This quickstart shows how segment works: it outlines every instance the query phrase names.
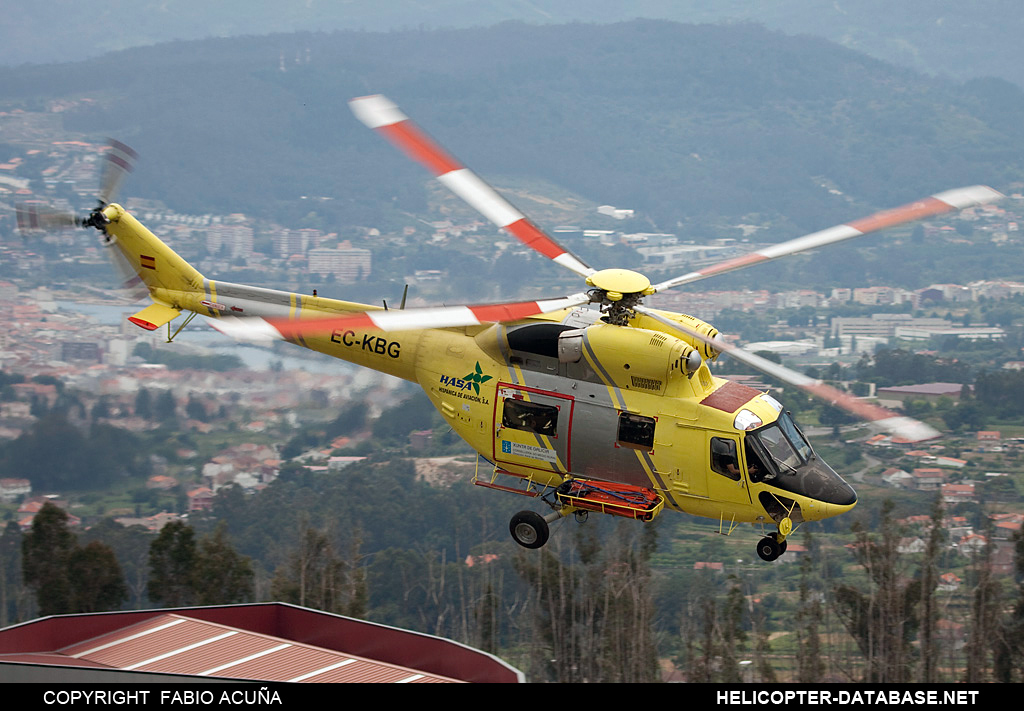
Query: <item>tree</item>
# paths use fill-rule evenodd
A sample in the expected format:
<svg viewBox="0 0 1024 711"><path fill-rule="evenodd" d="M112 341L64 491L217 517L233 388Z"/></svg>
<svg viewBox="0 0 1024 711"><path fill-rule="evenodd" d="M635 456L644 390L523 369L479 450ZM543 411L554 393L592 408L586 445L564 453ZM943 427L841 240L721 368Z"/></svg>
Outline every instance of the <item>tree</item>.
<svg viewBox="0 0 1024 711"><path fill-rule="evenodd" d="M813 571L816 557L816 549L810 532L806 530L804 541L808 552L800 561L799 596L794 628L797 638L797 672L796 681L803 683L819 683L824 675L824 666L821 651L819 628L823 616L819 590L812 587Z"/></svg>
<svg viewBox="0 0 1024 711"><path fill-rule="evenodd" d="M327 532L305 525L302 529L298 546L290 553L287 563L278 569L271 586L271 595L278 600L343 615L358 616L365 614L365 583L358 568L358 558L345 560L336 554ZM352 552L358 555L358 542Z"/></svg>
<svg viewBox="0 0 1024 711"><path fill-rule="evenodd" d="M20 620L24 585L21 579L22 557L21 553L22 543L22 535L19 525L14 521L9 521L0 535L0 627L5 627L14 621Z"/></svg>
<svg viewBox="0 0 1024 711"><path fill-rule="evenodd" d="M938 673L940 648L937 638L937 625L939 617L935 595L939 580L938 560L944 538L944 530L943 525L944 509L941 496L937 496L933 504L928 540L921 567L920 640L920 653L921 659L920 682L932 684L939 682Z"/></svg>
<svg viewBox="0 0 1024 711"><path fill-rule="evenodd" d="M992 560L994 552L992 537L991 522L989 521L985 532L986 544L981 554L972 560L971 573L975 583L971 600L968 638L965 650L967 654L965 680L969 683L978 683L989 681L989 653L998 654L1001 646L999 617L1002 599L1000 582L992 575Z"/></svg>
<svg viewBox="0 0 1024 711"><path fill-rule="evenodd" d="M72 580L69 574L69 562L76 545L75 536L68 528L68 516L63 510L47 501L34 518L30 531L23 537L22 546L23 580L34 590L40 614L44 616L71 613L73 604Z"/></svg>
<svg viewBox="0 0 1024 711"><path fill-rule="evenodd" d="M110 518L106 518L86 529L80 537L81 542L101 541L112 549L121 568L128 593L127 608L132 609L141 609L145 600L148 577L149 577L148 560L149 551L153 538L149 531L139 525L125 526Z"/></svg>
<svg viewBox="0 0 1024 711"><path fill-rule="evenodd" d="M190 394L185 410L186 416L190 419L205 422L209 419L206 409L202 402Z"/></svg>
<svg viewBox="0 0 1024 711"><path fill-rule="evenodd" d="M153 407L153 418L165 422L172 420L176 417L176 401L170 390L164 390L157 398Z"/></svg>
<svg viewBox="0 0 1024 711"><path fill-rule="evenodd" d="M580 527L575 548L558 555L551 544L535 552L519 552L515 559L516 570L531 590L525 608L532 611L530 633L532 674L539 678L563 682L598 681L649 682L658 680L658 671L653 630L654 616L649 559L654 549L656 528L649 524L641 529L638 541L630 534L637 529L627 526L617 526L614 544L603 547L592 526Z"/></svg>
<svg viewBox="0 0 1024 711"><path fill-rule="evenodd" d="M149 568L148 597L154 602L171 607L179 607L192 604L195 598L195 581L196 547L194 530L184 522L174 521L165 525L151 544L149 550Z"/></svg>
<svg viewBox="0 0 1024 711"><path fill-rule="evenodd" d="M153 416L152 405L152 397L149 391L144 388L140 388L136 396L134 407L134 412L135 416L144 419L149 419Z"/></svg>
<svg viewBox="0 0 1024 711"><path fill-rule="evenodd" d="M1014 535L1014 554L1017 585L1016 598L1008 616L1002 622L998 641L995 646L994 655L995 659L993 674L995 681L1006 683L1021 680L1022 661L1024 661L1024 534L1018 530Z"/></svg>
<svg viewBox="0 0 1024 711"><path fill-rule="evenodd" d="M239 554L227 539L226 524L222 521L212 534L205 536L199 541L195 564L194 588L197 603L201 605L216 605L242 603L252 600L255 594L253 569L249 558Z"/></svg>
<svg viewBox="0 0 1024 711"><path fill-rule="evenodd" d="M68 528L68 516L63 510L47 502L35 516L29 533L24 536L22 544L23 576L26 583L34 589L40 614L49 615L117 609L128 596L120 566L112 549L98 540L79 548L75 535Z"/></svg>
<svg viewBox="0 0 1024 711"><path fill-rule="evenodd" d="M867 681L874 683L904 683L910 681L914 655L911 647L918 627L917 607L921 598L921 581L909 578L905 572L898 549L900 532L892 517L893 503L888 499L883 506L878 539L868 536L859 524L853 525L857 536L857 557L867 574L870 588L866 592L848 584L837 585L834 592L837 611L844 624L859 646L867 664Z"/></svg>
<svg viewBox="0 0 1024 711"><path fill-rule="evenodd" d="M80 613L87 613L119 609L121 605L128 597L128 592L119 563L112 548L99 541L93 541L82 547L76 547L71 553L68 560L68 574L74 582L72 586L73 594L71 612Z"/></svg>

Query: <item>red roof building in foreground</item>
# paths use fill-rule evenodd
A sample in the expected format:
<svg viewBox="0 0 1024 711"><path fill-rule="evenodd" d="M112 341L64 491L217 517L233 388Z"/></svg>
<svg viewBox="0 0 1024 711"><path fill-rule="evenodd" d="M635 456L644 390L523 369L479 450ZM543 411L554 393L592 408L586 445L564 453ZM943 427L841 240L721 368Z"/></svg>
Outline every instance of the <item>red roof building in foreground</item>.
<svg viewBox="0 0 1024 711"><path fill-rule="evenodd" d="M0 630L0 682L44 681L48 682L129 683L207 679L211 681L413 683L475 682L514 683L525 681L522 673L494 656L450 640L282 603L256 604L51 616Z"/></svg>

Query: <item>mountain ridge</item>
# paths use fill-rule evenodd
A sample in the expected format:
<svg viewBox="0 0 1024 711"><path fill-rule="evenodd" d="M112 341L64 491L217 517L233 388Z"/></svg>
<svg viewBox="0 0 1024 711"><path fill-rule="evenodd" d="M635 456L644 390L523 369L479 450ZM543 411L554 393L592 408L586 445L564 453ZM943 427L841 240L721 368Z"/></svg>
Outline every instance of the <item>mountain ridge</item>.
<svg viewBox="0 0 1024 711"><path fill-rule="evenodd" d="M370 224L394 204L412 212L426 209L425 174L363 128L347 111L347 99L369 93L386 93L465 162L494 183L504 176L537 176L595 202L634 208L662 229L718 225L753 214L808 230L959 185L985 182L1002 189L1023 179L1024 131L1011 117L1024 103L1024 92L996 78L959 84L914 73L815 38L791 37L753 25L703 26L640 20L612 25L504 25L478 30L305 33L173 43L121 51L76 64L0 69L1 106L44 106L49 100L92 98L62 113L65 128L72 133L121 136L145 157L128 190L197 212L224 208L261 214L306 196L331 196L329 210L350 223Z"/></svg>

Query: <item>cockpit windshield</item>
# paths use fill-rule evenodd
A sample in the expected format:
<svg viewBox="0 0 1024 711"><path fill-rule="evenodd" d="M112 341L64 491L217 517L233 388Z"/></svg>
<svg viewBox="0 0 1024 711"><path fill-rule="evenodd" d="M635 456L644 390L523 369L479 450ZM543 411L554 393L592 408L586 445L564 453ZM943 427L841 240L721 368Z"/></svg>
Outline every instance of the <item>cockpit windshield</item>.
<svg viewBox="0 0 1024 711"><path fill-rule="evenodd" d="M763 483L797 494L836 504L848 504L856 502L856 493L842 478L814 453L810 445L789 414L782 412L776 422L746 433L747 461L751 481Z"/></svg>
<svg viewBox="0 0 1024 711"><path fill-rule="evenodd" d="M782 413L776 422L748 435L761 443L780 473L793 472L802 465L809 461L813 454L810 446L797 427L788 413Z"/></svg>
<svg viewBox="0 0 1024 711"><path fill-rule="evenodd" d="M776 422L786 434L787 439L796 450L803 462L807 461L813 456L813 452L809 444L802 433L798 428L788 412L783 412Z"/></svg>

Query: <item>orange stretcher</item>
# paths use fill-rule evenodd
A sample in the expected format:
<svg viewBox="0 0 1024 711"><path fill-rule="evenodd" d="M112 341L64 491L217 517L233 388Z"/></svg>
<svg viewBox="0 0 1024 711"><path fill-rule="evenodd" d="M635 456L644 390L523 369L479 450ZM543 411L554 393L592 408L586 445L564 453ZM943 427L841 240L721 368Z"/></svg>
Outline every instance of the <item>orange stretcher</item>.
<svg viewBox="0 0 1024 711"><path fill-rule="evenodd" d="M648 488L608 482L579 479L572 479L561 484L556 490L557 499L564 505L584 510L616 515L643 521L650 521L663 509L665 501L663 496Z"/></svg>

